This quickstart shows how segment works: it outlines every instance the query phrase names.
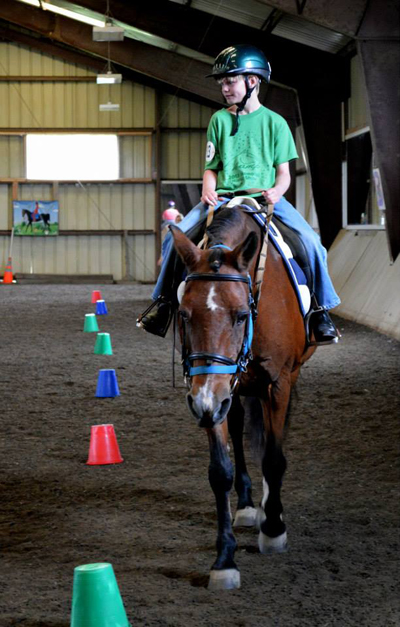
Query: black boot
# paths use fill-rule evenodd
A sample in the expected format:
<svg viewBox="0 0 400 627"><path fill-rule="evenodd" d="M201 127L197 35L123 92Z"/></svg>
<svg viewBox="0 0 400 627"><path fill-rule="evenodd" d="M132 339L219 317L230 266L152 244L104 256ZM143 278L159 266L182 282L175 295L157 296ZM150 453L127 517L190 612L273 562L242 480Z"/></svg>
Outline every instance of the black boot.
<svg viewBox="0 0 400 627"><path fill-rule="evenodd" d="M148 332L161 337L165 337L169 327L173 314L173 307L171 303L165 301L159 297L136 321L137 326L142 328Z"/></svg>
<svg viewBox="0 0 400 627"><path fill-rule="evenodd" d="M326 310L322 308L320 308L311 314L309 323L310 329L314 336L315 340L310 342L311 345L326 345L338 342L340 335Z"/></svg>

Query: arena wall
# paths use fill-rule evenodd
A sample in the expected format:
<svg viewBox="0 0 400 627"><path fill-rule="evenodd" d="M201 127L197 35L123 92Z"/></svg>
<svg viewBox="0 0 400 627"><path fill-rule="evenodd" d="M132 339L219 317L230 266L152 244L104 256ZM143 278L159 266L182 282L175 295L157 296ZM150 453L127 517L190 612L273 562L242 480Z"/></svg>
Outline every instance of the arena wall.
<svg viewBox="0 0 400 627"><path fill-rule="evenodd" d="M328 260L332 279L342 301L341 305L332 311L343 317L369 326L400 340L400 256L392 265L389 256L385 231L371 230L342 230L337 237L329 251Z"/></svg>

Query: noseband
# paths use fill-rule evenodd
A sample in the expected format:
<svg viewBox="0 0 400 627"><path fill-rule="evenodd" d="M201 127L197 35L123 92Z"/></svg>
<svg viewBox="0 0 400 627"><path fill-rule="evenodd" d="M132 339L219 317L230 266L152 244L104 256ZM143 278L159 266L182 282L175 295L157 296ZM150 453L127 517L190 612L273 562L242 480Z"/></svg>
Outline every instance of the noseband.
<svg viewBox="0 0 400 627"><path fill-rule="evenodd" d="M184 376L187 379L195 375L210 374L227 374L236 375L231 386L232 393L239 379L241 372L245 372L248 362L252 358L251 349L254 323L257 313L254 300L252 294L252 287L250 274L245 277L240 275L226 274L196 273L191 273L186 278L186 282L195 280L208 281L225 281L246 283L248 286L248 296L249 310L247 314L246 325L243 342L236 361L228 357L214 353L201 352L189 353L186 346L186 334L185 321L181 317L183 334L182 343L182 360ZM206 365L196 366L192 365L195 360L205 360Z"/></svg>

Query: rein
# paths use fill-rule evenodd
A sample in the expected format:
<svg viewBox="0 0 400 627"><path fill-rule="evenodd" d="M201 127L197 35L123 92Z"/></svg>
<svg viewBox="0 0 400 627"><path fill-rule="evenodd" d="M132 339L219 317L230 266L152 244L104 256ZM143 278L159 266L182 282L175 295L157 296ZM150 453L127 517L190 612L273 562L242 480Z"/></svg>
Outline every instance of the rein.
<svg viewBox="0 0 400 627"><path fill-rule="evenodd" d="M245 277L240 275L226 274L196 273L191 273L186 278L186 282L191 281L225 281L246 283L248 286L248 298L249 310L247 314L246 325L242 345L236 361L228 357L214 353L202 352L197 352L189 353L186 346L186 334L185 321L182 317L182 328L183 332L182 345L182 361L184 376L187 379L196 375L221 374L227 374L236 375L231 385L231 393L232 393L239 379L240 374L246 371L247 365L252 356L251 351L251 347L253 336L254 323L257 315L255 304L252 294L252 287L250 274ZM198 360L204 360L207 364L198 366L193 366L193 362ZM230 248L224 245L217 245L212 248Z"/></svg>

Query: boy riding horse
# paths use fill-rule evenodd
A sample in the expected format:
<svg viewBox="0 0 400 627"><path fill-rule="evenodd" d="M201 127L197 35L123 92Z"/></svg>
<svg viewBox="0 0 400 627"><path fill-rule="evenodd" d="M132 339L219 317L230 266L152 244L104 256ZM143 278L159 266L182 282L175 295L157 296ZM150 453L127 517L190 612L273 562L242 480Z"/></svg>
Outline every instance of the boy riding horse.
<svg viewBox="0 0 400 627"><path fill-rule="evenodd" d="M201 199L200 203L192 209L178 227L186 233L205 220L210 209L216 209L228 199L237 196L253 196L260 204L274 204L274 215L299 235L307 252L314 282L312 305L315 311L310 318L310 326L317 344L330 344L338 341L338 333L327 311L341 303L329 276L326 262L327 254L318 236L300 214L283 196L290 184L289 161L298 157L291 132L285 120L278 114L261 105L258 95L261 81L269 82L271 73L270 65L262 51L251 45L237 45L224 49L215 60L211 76L218 82L228 108L217 111L211 118L207 134L206 159ZM138 318L138 325L151 333L164 337L168 329L176 302L176 286L182 278L174 276L176 254L170 232L164 241L162 255L163 263L153 295L154 305Z"/></svg>

